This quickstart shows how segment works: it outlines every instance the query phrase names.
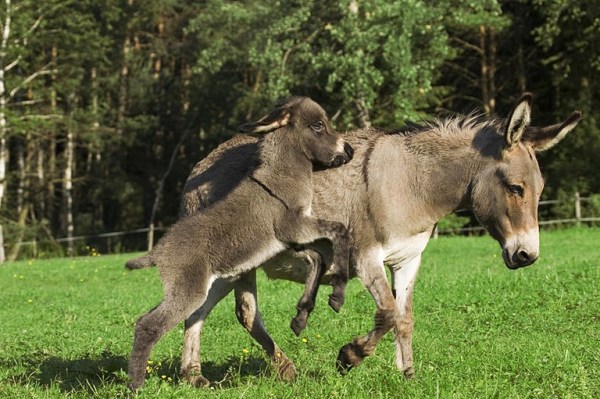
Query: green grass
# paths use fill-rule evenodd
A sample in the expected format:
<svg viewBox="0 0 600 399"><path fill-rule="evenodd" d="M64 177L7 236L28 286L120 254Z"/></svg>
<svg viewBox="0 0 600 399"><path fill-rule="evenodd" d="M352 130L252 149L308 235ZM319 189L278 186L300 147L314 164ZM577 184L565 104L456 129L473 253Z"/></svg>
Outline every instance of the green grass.
<svg viewBox="0 0 600 399"><path fill-rule="evenodd" d="M278 381L261 349L237 323L232 297L225 298L214 310L206 324L202 350L203 372L216 383L213 389L195 389L178 380L177 373L182 340L182 325L175 329L158 343L151 356L153 363L144 389L138 397L183 398L212 397L243 398L436 398L600 398L600 229L581 228L542 233L542 257L533 267L511 272L502 263L499 246L488 237L469 238L451 237L429 242L415 290L415 379L405 381L394 365L394 348L391 333L382 341L375 354L343 378L336 373L334 363L338 349L356 335L365 333L373 326L374 302L356 279L349 285L347 301L340 314L334 314L326 304L329 287L323 287L307 329L300 338L295 337L288 326L303 286L280 281L269 281L259 272L259 292L262 314L273 337L295 363L301 375L293 385ZM161 300L161 288L156 269L127 272L122 267L128 255L16 262L0 266L0 398L106 397L131 397L125 388L127 360L131 348L134 320Z"/></svg>

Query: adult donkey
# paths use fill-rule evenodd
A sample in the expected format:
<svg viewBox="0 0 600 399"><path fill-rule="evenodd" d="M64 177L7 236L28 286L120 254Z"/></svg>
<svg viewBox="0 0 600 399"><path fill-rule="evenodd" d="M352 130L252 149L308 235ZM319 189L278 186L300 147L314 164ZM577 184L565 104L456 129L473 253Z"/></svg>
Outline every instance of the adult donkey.
<svg viewBox="0 0 600 399"><path fill-rule="evenodd" d="M437 222L443 217L460 208L471 207L476 217L501 246L504 262L508 268L515 269L532 264L539 257L537 206L544 185L535 154L556 145L581 120L581 113L575 112L563 123L542 128L530 126L531 95L527 93L520 98L506 120L469 116L457 116L416 125L391 133L368 129L349 132L345 137L355 150L354 159L343 168L324 170L314 174L313 212L316 217L343 222L350 230L352 275L359 277L376 302L375 326L367 335L357 338L340 349L337 363L341 372L357 365L375 350L376 345L391 328L395 328L396 364L406 377L414 375L412 341L413 327L412 294L423 251ZM226 294L235 288L237 317L275 362L281 378L292 379L297 375L294 366L267 333L258 310L256 295L255 273L251 272L234 282L221 281L214 285L205 304L186 321L182 369L200 369L199 350L201 328L210 311ZM247 159L256 151L256 138L239 136L223 144L195 167L186 185L182 206L183 213L190 214L217 201L249 171ZM331 265L331 247L323 242L316 242L311 249L295 252L290 250L262 266L269 277L305 283L307 275L320 277L321 284L329 281ZM385 265L392 271L393 291L385 278ZM321 263L330 267L323 273L306 273L311 269L319 268ZM148 261L140 258L139 267L149 266Z"/></svg>

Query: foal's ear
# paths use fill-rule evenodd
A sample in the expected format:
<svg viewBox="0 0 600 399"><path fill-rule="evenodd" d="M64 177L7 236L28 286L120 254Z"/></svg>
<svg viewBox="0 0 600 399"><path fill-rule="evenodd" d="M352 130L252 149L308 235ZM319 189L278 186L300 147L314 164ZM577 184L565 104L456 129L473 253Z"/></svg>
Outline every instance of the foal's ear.
<svg viewBox="0 0 600 399"><path fill-rule="evenodd" d="M529 143L536 152L541 152L551 148L563 139L582 119L582 113L579 111L574 111L564 122L546 127L528 127L523 134L523 141Z"/></svg>
<svg viewBox="0 0 600 399"><path fill-rule="evenodd" d="M532 93L524 93L510 113L507 122L504 134L505 142L507 147L511 147L519 141L530 122Z"/></svg>
<svg viewBox="0 0 600 399"><path fill-rule="evenodd" d="M273 110L268 114L255 122L242 125L238 128L239 131L245 133L267 133L277 129L284 126L288 124L290 118L290 114L289 110L282 107L280 107Z"/></svg>

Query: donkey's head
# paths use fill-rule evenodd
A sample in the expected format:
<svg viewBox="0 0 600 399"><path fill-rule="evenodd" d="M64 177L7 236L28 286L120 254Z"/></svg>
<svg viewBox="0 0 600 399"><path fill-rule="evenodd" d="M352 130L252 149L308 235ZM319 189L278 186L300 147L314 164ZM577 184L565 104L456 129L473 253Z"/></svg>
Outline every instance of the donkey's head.
<svg viewBox="0 0 600 399"><path fill-rule="evenodd" d="M544 184L535 153L547 150L556 144L570 131L575 127L582 117L580 112L575 112L563 123L542 128L530 126L531 94L527 93L523 95L501 126L503 139L494 140L489 146L497 146L490 152L491 160L473 181L471 198L475 215L501 245L503 249L503 258L508 268L515 269L529 265L535 262L539 256L539 231L537 210L539 200Z"/></svg>
<svg viewBox="0 0 600 399"><path fill-rule="evenodd" d="M286 135L303 153L312 163L328 167L336 167L344 164L352 160L353 149L331 126L325 112L321 106L307 97L292 97L292 98L279 102L272 111L258 121L241 126L239 130L246 133L267 133L282 128L287 129Z"/></svg>

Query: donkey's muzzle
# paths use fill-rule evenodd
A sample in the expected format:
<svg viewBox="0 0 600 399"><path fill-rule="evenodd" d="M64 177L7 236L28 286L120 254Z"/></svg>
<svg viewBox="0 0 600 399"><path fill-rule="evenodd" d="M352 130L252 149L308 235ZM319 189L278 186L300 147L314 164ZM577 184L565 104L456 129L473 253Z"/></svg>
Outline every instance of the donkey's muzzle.
<svg viewBox="0 0 600 399"><path fill-rule="evenodd" d="M333 167L337 167L349 162L352 159L354 152L353 148L346 142L344 144L344 154L340 153L335 155L332 161L331 166Z"/></svg>

